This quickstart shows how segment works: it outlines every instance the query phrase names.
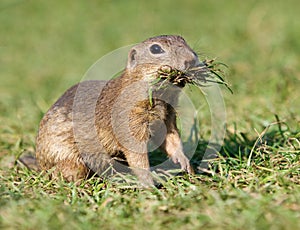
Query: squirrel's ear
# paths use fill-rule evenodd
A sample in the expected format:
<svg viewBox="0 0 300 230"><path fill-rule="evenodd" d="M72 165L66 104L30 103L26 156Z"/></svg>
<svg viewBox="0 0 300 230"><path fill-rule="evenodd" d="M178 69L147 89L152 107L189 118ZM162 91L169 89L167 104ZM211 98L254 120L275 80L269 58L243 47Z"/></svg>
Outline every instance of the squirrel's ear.
<svg viewBox="0 0 300 230"><path fill-rule="evenodd" d="M135 67L137 62L136 58L137 54L137 51L135 49L131 49L128 56L128 61L127 68L131 69Z"/></svg>

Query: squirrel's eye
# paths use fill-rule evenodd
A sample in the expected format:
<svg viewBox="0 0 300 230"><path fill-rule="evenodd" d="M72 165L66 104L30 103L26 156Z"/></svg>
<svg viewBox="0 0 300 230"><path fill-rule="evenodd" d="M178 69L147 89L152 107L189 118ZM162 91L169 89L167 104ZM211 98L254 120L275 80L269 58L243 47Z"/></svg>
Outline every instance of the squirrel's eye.
<svg viewBox="0 0 300 230"><path fill-rule="evenodd" d="M160 54L166 52L161 48L162 47L157 44L155 44L150 47L150 52L153 54Z"/></svg>

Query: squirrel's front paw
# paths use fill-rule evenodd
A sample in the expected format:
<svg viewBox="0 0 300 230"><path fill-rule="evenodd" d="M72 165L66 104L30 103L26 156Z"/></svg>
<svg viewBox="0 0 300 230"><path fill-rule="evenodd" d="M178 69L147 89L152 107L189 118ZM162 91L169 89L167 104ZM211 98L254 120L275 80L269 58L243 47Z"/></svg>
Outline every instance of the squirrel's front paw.
<svg viewBox="0 0 300 230"><path fill-rule="evenodd" d="M178 153L174 154L171 158L172 160L175 164L179 163L181 167L182 170L188 172L190 174L194 174L193 168L191 166L188 158L182 153Z"/></svg>

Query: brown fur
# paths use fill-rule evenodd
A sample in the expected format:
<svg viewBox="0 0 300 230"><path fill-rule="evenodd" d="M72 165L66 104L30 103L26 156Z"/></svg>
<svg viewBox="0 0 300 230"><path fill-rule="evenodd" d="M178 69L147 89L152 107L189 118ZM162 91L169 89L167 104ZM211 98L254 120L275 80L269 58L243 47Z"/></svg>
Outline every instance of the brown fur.
<svg viewBox="0 0 300 230"><path fill-rule="evenodd" d="M179 70L198 63L198 58L181 37L177 36L160 36L148 39L132 48L128 56L128 64L121 76L108 82L100 81L88 81L82 82L68 89L49 110L42 119L36 141L36 156L40 169L47 170L55 167L55 173L61 173L64 178L73 181L86 178L92 172L100 175L107 170L114 169L126 171L126 167L119 163L118 159L125 159L132 170L144 184L153 184L152 178L149 173L149 163L147 145L150 141L157 144L175 163L179 163L182 169L190 173L193 171L182 149L182 145L176 125L176 113L173 105L177 104L179 89L171 87L167 90L156 90L153 95L153 104L149 104L149 79L162 64L167 64ZM165 54L159 55L150 54L149 47L153 44L158 44L165 49Z"/></svg>

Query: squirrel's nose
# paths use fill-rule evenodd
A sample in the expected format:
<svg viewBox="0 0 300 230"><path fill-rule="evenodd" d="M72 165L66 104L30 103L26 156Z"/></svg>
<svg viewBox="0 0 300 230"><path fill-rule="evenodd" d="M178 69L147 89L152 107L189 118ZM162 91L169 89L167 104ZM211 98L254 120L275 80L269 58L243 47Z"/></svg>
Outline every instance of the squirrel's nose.
<svg viewBox="0 0 300 230"><path fill-rule="evenodd" d="M189 54L189 58L188 59L184 61L184 66L186 71L187 70L193 67L195 67L199 65L200 65L200 64L197 54L193 51L192 50L192 54Z"/></svg>
<svg viewBox="0 0 300 230"><path fill-rule="evenodd" d="M189 60L184 62L185 70L188 70L189 68L198 66L200 63L198 59L199 58L195 58L191 60Z"/></svg>

